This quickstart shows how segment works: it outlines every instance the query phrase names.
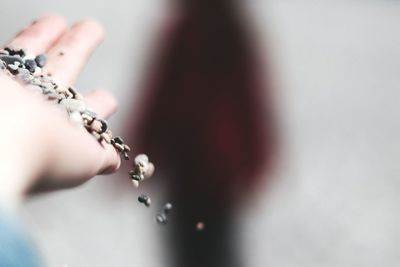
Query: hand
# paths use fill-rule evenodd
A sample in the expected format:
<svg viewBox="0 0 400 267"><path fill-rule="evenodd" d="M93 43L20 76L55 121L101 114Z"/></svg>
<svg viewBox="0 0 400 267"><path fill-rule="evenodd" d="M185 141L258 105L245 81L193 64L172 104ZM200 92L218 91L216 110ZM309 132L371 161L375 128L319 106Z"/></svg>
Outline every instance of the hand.
<svg viewBox="0 0 400 267"><path fill-rule="evenodd" d="M116 171L120 164L120 157L112 146L104 142L100 143L80 125L75 124L54 104L48 102L15 82L9 77L5 75L0 75L0 119L1 123L0 140L0 201L14 203L28 193L76 186L83 183L95 175L110 173ZM78 23L68 29L64 20L57 16L48 16L40 19L22 31L5 46L27 49L29 54L35 54L46 53L49 61L43 69L43 73L50 73L56 82L68 86L73 84L85 63L90 55L103 38L104 34L102 27L92 20L86 20ZM108 118L116 109L116 101L110 94L104 91L94 91L85 96L85 103L102 118Z"/></svg>

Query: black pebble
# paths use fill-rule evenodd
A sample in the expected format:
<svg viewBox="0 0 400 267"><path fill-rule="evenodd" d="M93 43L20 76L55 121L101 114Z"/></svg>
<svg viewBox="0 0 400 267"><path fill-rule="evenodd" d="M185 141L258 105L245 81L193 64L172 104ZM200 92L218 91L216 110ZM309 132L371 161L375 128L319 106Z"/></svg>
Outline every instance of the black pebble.
<svg viewBox="0 0 400 267"><path fill-rule="evenodd" d="M145 195L141 195L138 197L138 201L141 203L145 204L147 208L148 207L149 207L151 203L151 199L147 196Z"/></svg>
<svg viewBox="0 0 400 267"><path fill-rule="evenodd" d="M23 49L19 49L21 50L17 50L15 54L16 54L23 58L24 57L26 56L26 51Z"/></svg>
<svg viewBox="0 0 400 267"><path fill-rule="evenodd" d="M100 121L102 125L101 132L99 134L106 132L108 128L108 125L106 121L101 119L98 120Z"/></svg>
<svg viewBox="0 0 400 267"><path fill-rule="evenodd" d="M113 139L113 140L115 143L122 144L124 143L123 139L119 136L118 136L114 138Z"/></svg>
<svg viewBox="0 0 400 267"><path fill-rule="evenodd" d="M73 96L73 98L75 98L77 94L77 92L73 87L69 87L68 90Z"/></svg>
<svg viewBox="0 0 400 267"><path fill-rule="evenodd" d="M41 55L36 56L35 61L38 67L42 67L40 68L44 67L47 62L47 57L43 54L39 54Z"/></svg>
<svg viewBox="0 0 400 267"><path fill-rule="evenodd" d="M26 51L24 50L25 49L15 50L11 48L7 47L3 49L9 52L9 55L17 55L23 58L24 57L26 56Z"/></svg>
<svg viewBox="0 0 400 267"><path fill-rule="evenodd" d="M36 62L33 60L29 60L31 59L25 61L25 65L26 69L27 69L32 73L34 73L37 65L36 66Z"/></svg>

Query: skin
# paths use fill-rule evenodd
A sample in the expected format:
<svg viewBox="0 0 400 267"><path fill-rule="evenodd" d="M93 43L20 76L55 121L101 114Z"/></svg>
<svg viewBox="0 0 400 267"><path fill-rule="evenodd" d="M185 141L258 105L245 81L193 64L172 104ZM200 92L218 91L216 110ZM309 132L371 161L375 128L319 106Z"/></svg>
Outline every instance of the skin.
<svg viewBox="0 0 400 267"><path fill-rule="evenodd" d="M39 96L13 81L11 77L0 74L0 118L2 131L0 131L0 205L8 209L13 209L28 195L44 191L74 187L86 182L95 175L112 173L120 167L120 157L112 146L104 142L100 143L82 127L69 121L66 115L55 105L47 102ZM16 37L4 45L17 48L26 48L29 54L47 53L48 62L43 70L45 74L50 73L56 82L68 86L73 85L89 57L104 37L104 30L98 23L92 20L83 20L69 27L62 17L51 15L39 19L18 33ZM85 103L102 118L107 119L116 111L117 105L115 98L105 90L95 90L85 95Z"/></svg>

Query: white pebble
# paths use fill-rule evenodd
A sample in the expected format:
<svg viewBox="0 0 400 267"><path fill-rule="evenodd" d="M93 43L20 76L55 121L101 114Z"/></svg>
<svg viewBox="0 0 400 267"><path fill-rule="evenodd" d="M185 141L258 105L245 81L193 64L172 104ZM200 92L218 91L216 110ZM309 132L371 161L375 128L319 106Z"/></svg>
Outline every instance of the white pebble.
<svg viewBox="0 0 400 267"><path fill-rule="evenodd" d="M71 99L63 99L60 103L70 112L84 112L86 108L86 107L85 103L81 100Z"/></svg>
<svg viewBox="0 0 400 267"><path fill-rule="evenodd" d="M140 154L136 156L134 162L136 163L134 164L139 164L144 162L147 163L149 162L148 156L145 154Z"/></svg>
<svg viewBox="0 0 400 267"><path fill-rule="evenodd" d="M135 180L132 180L132 183L135 188L138 188L139 186L139 182Z"/></svg>
<svg viewBox="0 0 400 267"><path fill-rule="evenodd" d="M153 174L155 170L155 167L153 163L149 162L147 168L147 169L144 175L146 179L147 178L150 178Z"/></svg>
<svg viewBox="0 0 400 267"><path fill-rule="evenodd" d="M81 125L83 125L83 120L79 112L73 112L69 114L69 116L71 120L72 121Z"/></svg>

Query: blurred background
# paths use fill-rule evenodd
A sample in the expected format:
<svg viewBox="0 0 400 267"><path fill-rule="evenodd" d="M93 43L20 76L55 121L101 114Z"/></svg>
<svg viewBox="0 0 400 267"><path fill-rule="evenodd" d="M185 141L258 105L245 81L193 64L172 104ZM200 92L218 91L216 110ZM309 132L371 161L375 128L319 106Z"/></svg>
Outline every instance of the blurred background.
<svg viewBox="0 0 400 267"><path fill-rule="evenodd" d="M255 190L234 206L235 231L231 240L236 244L243 266L255 267L316 266L398 266L400 262L398 247L400 243L399 183L400 129L398 100L400 96L400 36L397 29L400 24L400 2L385 0L312 1L308 0L243 0L240 9L247 18L246 24L252 30L258 57L269 66L268 82L273 84L273 98L264 99L268 103L272 99L279 131L280 155L273 173L258 174L269 179L260 179ZM152 196L154 209L147 209L137 203L138 190L133 189L126 174L122 172L112 176L97 177L80 188L36 197L24 205L21 215L33 236L49 267L126 266L166 266L175 240L163 238L171 233L172 226L160 227L154 223L154 214L169 198L167 180L159 173L140 190ZM100 86L111 89L119 100L120 110L110 121L115 132L125 132L130 122L142 113L131 112L139 105L149 67L154 61L160 35L171 15L172 1L160 0L104 1L56 1L44 0L40 1L1 1L0 41L3 43L18 30L39 16L49 12L62 14L71 22L88 17L96 18L106 27L107 39L93 56L78 82L78 88L84 91Z"/></svg>

